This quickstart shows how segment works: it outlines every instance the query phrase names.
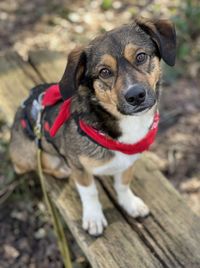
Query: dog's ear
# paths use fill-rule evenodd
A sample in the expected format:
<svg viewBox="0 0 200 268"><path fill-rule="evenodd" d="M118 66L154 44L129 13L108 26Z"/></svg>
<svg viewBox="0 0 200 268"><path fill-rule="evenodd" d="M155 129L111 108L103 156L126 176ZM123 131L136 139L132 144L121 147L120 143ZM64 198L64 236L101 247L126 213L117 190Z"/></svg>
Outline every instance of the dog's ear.
<svg viewBox="0 0 200 268"><path fill-rule="evenodd" d="M171 21L162 19L156 20L147 19L143 17L139 17L135 19L138 26L139 25L141 29L149 35L156 44L157 45L160 56L168 65L172 66L175 64L176 52L176 35L175 28L172 22Z"/></svg>
<svg viewBox="0 0 200 268"><path fill-rule="evenodd" d="M71 97L77 90L84 75L86 63L86 55L84 51L83 47L78 47L74 49L73 49L69 55L67 65L64 72L63 76L59 83L60 89L61 94L63 99L65 100Z"/></svg>

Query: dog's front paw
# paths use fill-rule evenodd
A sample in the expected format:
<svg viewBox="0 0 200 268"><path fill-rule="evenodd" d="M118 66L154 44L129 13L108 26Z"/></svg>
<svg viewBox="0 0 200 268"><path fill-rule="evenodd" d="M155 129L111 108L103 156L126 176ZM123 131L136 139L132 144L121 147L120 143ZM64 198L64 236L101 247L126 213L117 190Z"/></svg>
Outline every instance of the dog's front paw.
<svg viewBox="0 0 200 268"><path fill-rule="evenodd" d="M149 213L149 209L141 199L133 194L129 188L129 191L125 193L119 195L118 198L119 203L125 210L129 215L135 218L138 217L144 217L148 215Z"/></svg>
<svg viewBox="0 0 200 268"><path fill-rule="evenodd" d="M102 234L104 229L107 225L107 221L102 211L101 207L99 208L94 208L96 209L89 207L91 208L85 208L83 212L83 225L82 225L84 230L88 231L89 234L94 236L98 236Z"/></svg>

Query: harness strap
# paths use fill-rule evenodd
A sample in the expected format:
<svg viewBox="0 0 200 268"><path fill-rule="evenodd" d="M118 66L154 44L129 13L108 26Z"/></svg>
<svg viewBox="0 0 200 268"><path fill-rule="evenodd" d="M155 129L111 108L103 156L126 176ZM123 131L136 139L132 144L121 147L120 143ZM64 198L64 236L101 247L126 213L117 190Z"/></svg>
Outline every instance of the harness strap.
<svg viewBox="0 0 200 268"><path fill-rule="evenodd" d="M153 123L149 131L145 137L137 143L133 144L125 144L115 140L107 136L86 123L82 120L76 117L76 121L81 131L98 144L108 149L122 152L123 153L131 155L134 154L141 153L149 149L150 145L153 143L158 130L159 116L157 112L154 117ZM71 113L70 109L72 100L70 97L69 99L65 100L61 106L58 114L49 132L52 138L54 137L61 126L71 117ZM62 98L58 84L52 86L46 91L42 102L44 106L54 105L56 102L61 100Z"/></svg>
<svg viewBox="0 0 200 268"><path fill-rule="evenodd" d="M72 98L69 98L62 103L59 109L58 114L51 128L48 123L44 122L44 126L43 127L45 131L49 133L51 137L54 137L62 125L73 116L73 117L76 122L78 126L78 131L88 136L92 140L101 146L107 149L121 152L125 154L131 155L144 152L149 149L150 145L154 142L158 129L159 117L159 112L155 113L153 122L151 127L145 137L138 142L133 144L126 144L113 139L107 136L91 126L87 124L84 120L80 119L78 114L71 114L71 108ZM44 95L41 94L38 99L39 105L39 110L38 117L41 117L42 111L47 107L54 105L58 102L62 100L62 95L61 97L60 89L58 84L54 84L47 89L44 93ZM41 134L41 125L36 122L35 130L37 131L37 128L39 128ZM36 120L36 121L40 122L40 120Z"/></svg>
<svg viewBox="0 0 200 268"><path fill-rule="evenodd" d="M102 146L108 149L113 150L119 151L125 154L131 155L144 152L144 151L149 149L150 145L153 143L158 130L159 114L157 114L159 113L155 114L154 120L152 126L150 130L144 138L138 142L134 144L125 144L114 140L97 131L96 129L92 128L88 125L82 120L79 121L80 126L83 131L84 132L95 141Z"/></svg>
<svg viewBox="0 0 200 268"><path fill-rule="evenodd" d="M59 116L57 116L53 124L53 125L50 130L50 134L53 138L55 136L58 130L64 123L65 122L69 119L71 114L70 110L71 102L71 98L67 100L61 105L59 113Z"/></svg>
<svg viewBox="0 0 200 268"><path fill-rule="evenodd" d="M30 122L25 109L23 107L23 116L20 120L21 125L23 129L27 135L31 140L34 140L35 139L35 135Z"/></svg>

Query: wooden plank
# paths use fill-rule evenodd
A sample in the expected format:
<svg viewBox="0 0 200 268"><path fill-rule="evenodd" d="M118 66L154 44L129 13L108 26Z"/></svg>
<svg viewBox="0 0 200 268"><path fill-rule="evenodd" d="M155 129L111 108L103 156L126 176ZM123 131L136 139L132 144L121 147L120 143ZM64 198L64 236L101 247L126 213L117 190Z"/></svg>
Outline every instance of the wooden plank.
<svg viewBox="0 0 200 268"><path fill-rule="evenodd" d="M58 82L61 78L64 72L65 67L67 62L67 54L62 53L54 51L45 50L42 50L38 51L34 51L30 52L29 57L29 61L34 68L35 68L42 79L47 82Z"/></svg>
<svg viewBox="0 0 200 268"><path fill-rule="evenodd" d="M154 254L158 257L165 267L186 267L195 268L200 267L200 218L193 213L187 206L184 200L180 195L158 170L155 162L150 157L144 156L142 160L137 162L135 166L135 172L134 179L131 186L132 190L147 203L151 211L151 215L143 221L139 223L122 211L124 216L132 228L137 231L140 236L150 248L154 249ZM112 183L112 178L103 179L102 177L101 183L117 205L116 197Z"/></svg>
<svg viewBox="0 0 200 268"><path fill-rule="evenodd" d="M147 203L151 210L151 215L141 222L128 217L126 214L117 204L112 182L110 178L102 179L99 188L101 195L101 199L109 225L102 237L97 238L93 238L83 231L81 227L81 207L79 198L72 182L60 182L48 176L47 183L52 197L76 239L91 263L93 267L124 267L149 268L158 267L177 268L181 267L194 268L200 267L200 219L191 212L179 194L162 175L158 170L155 163L147 157L136 164L135 175L135 179L132 184L133 191ZM8 55L0 59L0 105L5 114L7 120L10 122L16 107L27 94L27 90L31 88L36 82L43 81L58 81L62 75L66 63L65 57L61 56L57 57L54 52L51 57L48 51L44 54L41 52L31 54L30 61L33 68L27 63L23 62L15 55Z"/></svg>
<svg viewBox="0 0 200 268"><path fill-rule="evenodd" d="M113 267L130 268L136 267L137 268L150 268L163 267L159 260L154 256L135 231L129 225L109 199L100 185L98 188L102 205L109 224L102 237L94 238L81 229L81 205L78 194L72 181L66 182L59 182L49 176L47 180L49 191L53 199L71 231L90 262L93 268L109 268Z"/></svg>
<svg viewBox="0 0 200 268"><path fill-rule="evenodd" d="M6 55L0 57L0 111L4 119L10 124L11 124L13 120L14 114L17 108L28 95L29 89L33 87L37 83L39 82L39 78L36 78L37 76L33 69L29 65L28 63L22 61L17 54L13 52ZM29 72L32 77L28 76L24 71L25 69ZM20 66L23 65L23 68Z"/></svg>

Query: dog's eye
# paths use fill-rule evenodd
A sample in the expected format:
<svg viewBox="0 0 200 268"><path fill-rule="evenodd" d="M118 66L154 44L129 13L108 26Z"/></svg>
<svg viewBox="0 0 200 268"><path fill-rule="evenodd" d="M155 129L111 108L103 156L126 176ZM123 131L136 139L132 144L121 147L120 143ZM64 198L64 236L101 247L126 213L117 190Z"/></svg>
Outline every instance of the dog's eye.
<svg viewBox="0 0 200 268"><path fill-rule="evenodd" d="M104 68L100 70L99 75L101 77L104 79L108 78L112 76L112 72L108 69L106 68Z"/></svg>
<svg viewBox="0 0 200 268"><path fill-rule="evenodd" d="M145 62L146 62L147 58L147 54L146 54L143 52L139 53L138 53L136 57L136 62L137 64L141 64Z"/></svg>

